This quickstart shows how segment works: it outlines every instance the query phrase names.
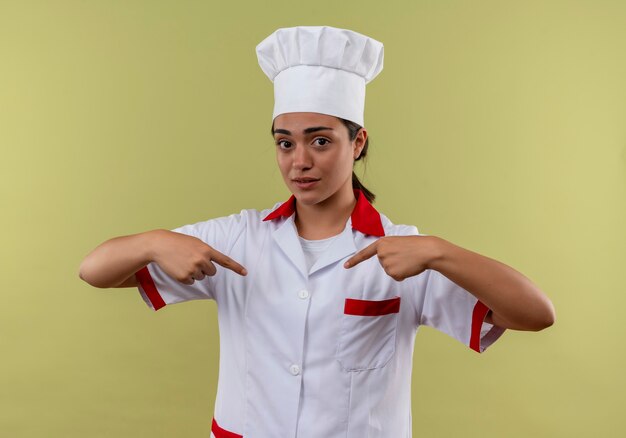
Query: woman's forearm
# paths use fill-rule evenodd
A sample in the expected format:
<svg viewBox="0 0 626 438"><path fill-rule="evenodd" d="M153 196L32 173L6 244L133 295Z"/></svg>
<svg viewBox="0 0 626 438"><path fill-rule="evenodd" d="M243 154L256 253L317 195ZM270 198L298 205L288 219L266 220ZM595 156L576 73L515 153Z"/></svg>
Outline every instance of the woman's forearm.
<svg viewBox="0 0 626 438"><path fill-rule="evenodd" d="M492 320L494 324L518 330L541 330L553 324L555 320L555 311L551 301L545 294L524 275L512 268L498 261L460 247L436 236L432 236L435 240L436 254L427 266L439 272L474 295L492 311Z"/></svg>
<svg viewBox="0 0 626 438"><path fill-rule="evenodd" d="M89 253L82 262L79 269L79 277L94 287L109 288L118 286L138 270L153 260L152 243L156 235L165 230L153 230L146 232L112 238L102 243Z"/></svg>

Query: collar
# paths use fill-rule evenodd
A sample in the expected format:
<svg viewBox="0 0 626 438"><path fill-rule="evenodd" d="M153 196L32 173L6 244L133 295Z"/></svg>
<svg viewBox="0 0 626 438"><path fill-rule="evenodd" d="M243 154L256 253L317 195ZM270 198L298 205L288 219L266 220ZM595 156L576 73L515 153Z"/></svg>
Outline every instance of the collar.
<svg viewBox="0 0 626 438"><path fill-rule="evenodd" d="M352 228L365 234L381 237L385 235L380 214L371 204L360 189L353 189L357 202L351 214L351 218ZM263 221L273 220L281 217L290 217L295 211L296 197L292 194L290 198L265 217Z"/></svg>

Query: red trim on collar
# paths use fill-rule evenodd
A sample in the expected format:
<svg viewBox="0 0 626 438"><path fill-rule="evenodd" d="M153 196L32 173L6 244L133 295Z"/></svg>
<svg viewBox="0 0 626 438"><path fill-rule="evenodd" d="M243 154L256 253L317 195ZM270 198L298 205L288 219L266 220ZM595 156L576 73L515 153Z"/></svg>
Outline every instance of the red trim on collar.
<svg viewBox="0 0 626 438"><path fill-rule="evenodd" d="M351 215L352 223L352 228L366 234L380 237L385 235L381 219L380 214L371 204L360 189L353 189L357 202ZM293 194L291 197L277 208L265 217L262 221L273 220L281 217L290 217L295 211L296 198Z"/></svg>
<svg viewBox="0 0 626 438"><path fill-rule="evenodd" d="M352 223L352 228L362 232L362 233L381 237L385 235L384 230L379 212L375 209L367 199L361 190L358 189L354 189L355 196L357 196L357 203L351 215Z"/></svg>
<svg viewBox="0 0 626 438"><path fill-rule="evenodd" d="M287 217L291 216L295 210L295 196L291 194L291 197L268 215L262 221L273 220L282 216Z"/></svg>

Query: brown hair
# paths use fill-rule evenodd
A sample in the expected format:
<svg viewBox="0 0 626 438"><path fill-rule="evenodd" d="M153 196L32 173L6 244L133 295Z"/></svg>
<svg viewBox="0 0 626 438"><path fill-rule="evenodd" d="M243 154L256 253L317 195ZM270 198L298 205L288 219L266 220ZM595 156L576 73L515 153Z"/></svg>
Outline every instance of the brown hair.
<svg viewBox="0 0 626 438"><path fill-rule="evenodd" d="M353 189L357 189L361 190L366 199L371 203L373 203L376 195L366 188L360 181L354 171L352 173L352 183ZM362 127L358 124L349 120L337 117L344 125L348 129L349 139L351 142L355 140L357 134ZM368 135L361 153L355 161L358 161L366 157L369 144L369 135ZM274 136L274 122L272 122L271 131L271 135Z"/></svg>
<svg viewBox="0 0 626 438"><path fill-rule="evenodd" d="M354 189L360 189L363 193L367 200L371 203L373 203L375 199L375 194L368 190L360 181L354 171L352 173L352 185ZM349 120L339 118L347 128L349 132L349 137L350 141L354 141L359 131L362 127L358 124ZM369 143L369 134L367 138L366 138L364 146L360 154L355 161L358 161L365 157L368 149Z"/></svg>

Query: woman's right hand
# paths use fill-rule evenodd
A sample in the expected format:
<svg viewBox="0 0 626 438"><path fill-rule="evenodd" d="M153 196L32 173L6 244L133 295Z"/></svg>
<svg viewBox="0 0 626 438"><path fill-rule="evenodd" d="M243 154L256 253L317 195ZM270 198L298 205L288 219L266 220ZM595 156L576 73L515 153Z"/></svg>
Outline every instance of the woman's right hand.
<svg viewBox="0 0 626 438"><path fill-rule="evenodd" d="M197 280L201 280L208 276L216 275L217 270L214 262L241 275L247 275L247 271L243 266L227 256L213 248L198 238L188 235L167 230L161 230L154 240L152 259L171 277L184 284L191 285Z"/></svg>

